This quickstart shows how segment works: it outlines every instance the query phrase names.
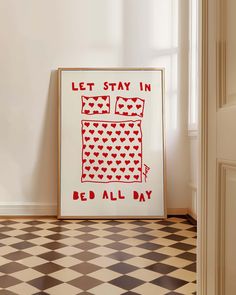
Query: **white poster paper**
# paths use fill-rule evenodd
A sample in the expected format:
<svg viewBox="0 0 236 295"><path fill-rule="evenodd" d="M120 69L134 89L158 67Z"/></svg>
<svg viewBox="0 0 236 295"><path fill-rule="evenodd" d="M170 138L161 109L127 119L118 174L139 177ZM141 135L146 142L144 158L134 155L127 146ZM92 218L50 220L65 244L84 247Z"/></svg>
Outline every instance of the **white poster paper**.
<svg viewBox="0 0 236 295"><path fill-rule="evenodd" d="M59 128L60 135L59 142L60 147L59 162L59 218L146 218L165 217L164 194L164 138L163 129L163 70L159 69L128 70L124 69L59 69L60 90L59 115L60 119Z"/></svg>

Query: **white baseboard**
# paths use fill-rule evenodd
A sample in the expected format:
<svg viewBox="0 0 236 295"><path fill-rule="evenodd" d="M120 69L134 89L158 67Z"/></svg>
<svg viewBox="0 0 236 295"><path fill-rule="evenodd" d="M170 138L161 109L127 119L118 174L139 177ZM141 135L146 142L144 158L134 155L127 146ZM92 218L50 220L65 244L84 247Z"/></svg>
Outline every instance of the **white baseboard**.
<svg viewBox="0 0 236 295"><path fill-rule="evenodd" d="M31 202L19 203L15 203L11 202L7 203L1 203L0 201L0 216L56 216L57 214L57 204L35 203ZM178 215L185 215L189 212L187 208L168 208L167 210L167 214Z"/></svg>
<svg viewBox="0 0 236 295"><path fill-rule="evenodd" d="M17 203L11 202L6 203L4 202L5 203L0 203L0 216L56 216L57 214L57 204L38 203L34 202Z"/></svg>
<svg viewBox="0 0 236 295"><path fill-rule="evenodd" d="M195 220L197 220L197 215L193 212L191 208L189 208L187 214L188 212L188 216L189 215Z"/></svg>
<svg viewBox="0 0 236 295"><path fill-rule="evenodd" d="M167 214L170 215L186 215L188 211L188 209L186 208L167 208Z"/></svg>

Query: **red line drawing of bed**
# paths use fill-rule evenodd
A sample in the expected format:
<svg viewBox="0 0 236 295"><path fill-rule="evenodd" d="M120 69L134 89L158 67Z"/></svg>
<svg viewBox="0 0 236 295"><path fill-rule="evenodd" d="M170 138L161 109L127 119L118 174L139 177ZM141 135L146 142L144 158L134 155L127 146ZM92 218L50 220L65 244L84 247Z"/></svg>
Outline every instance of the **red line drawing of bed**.
<svg viewBox="0 0 236 295"><path fill-rule="evenodd" d="M137 182L142 182L142 139L141 120L115 121L83 120L81 121L82 143L82 169L81 182L95 182L99 183L118 182L130 183Z"/></svg>

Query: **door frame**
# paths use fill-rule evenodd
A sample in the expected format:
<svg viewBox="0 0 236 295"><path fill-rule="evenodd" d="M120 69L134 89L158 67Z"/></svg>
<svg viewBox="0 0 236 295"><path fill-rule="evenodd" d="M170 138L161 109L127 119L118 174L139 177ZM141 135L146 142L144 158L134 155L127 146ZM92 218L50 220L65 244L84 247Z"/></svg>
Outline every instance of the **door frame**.
<svg viewBox="0 0 236 295"><path fill-rule="evenodd" d="M208 114L208 0L200 0L200 29L200 53L199 51L200 59L200 87L199 112L199 148L198 157L199 161L198 182L198 205L197 214L198 218L197 243L197 290L197 295L207 295L207 184L208 162L208 120L207 122Z"/></svg>

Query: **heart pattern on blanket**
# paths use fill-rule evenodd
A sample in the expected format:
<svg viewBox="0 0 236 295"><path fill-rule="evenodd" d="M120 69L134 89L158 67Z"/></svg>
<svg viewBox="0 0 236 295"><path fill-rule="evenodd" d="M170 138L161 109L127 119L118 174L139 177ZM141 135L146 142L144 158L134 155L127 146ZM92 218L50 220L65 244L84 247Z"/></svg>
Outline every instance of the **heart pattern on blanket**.
<svg viewBox="0 0 236 295"><path fill-rule="evenodd" d="M82 171L81 182L142 182L142 140L141 121L139 120L131 121L109 121L87 120L82 120Z"/></svg>

